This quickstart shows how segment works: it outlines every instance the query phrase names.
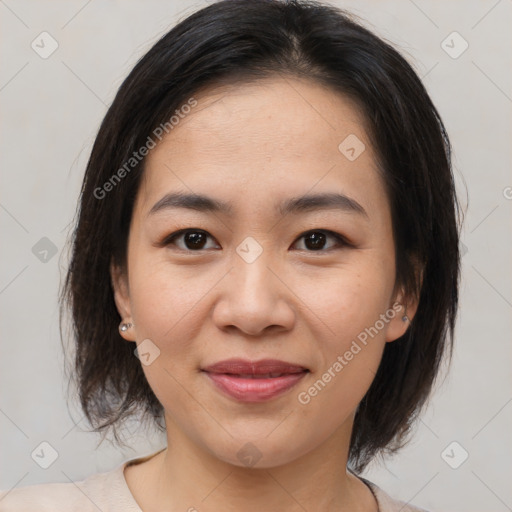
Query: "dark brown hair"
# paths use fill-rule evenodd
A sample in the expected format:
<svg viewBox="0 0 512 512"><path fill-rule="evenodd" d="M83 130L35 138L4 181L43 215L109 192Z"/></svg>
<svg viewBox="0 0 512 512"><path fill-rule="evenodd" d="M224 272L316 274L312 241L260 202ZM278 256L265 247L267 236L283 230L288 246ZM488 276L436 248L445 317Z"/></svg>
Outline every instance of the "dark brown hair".
<svg viewBox="0 0 512 512"><path fill-rule="evenodd" d="M166 34L141 58L122 84L99 129L85 172L72 239L70 265L61 294L61 310L70 307L76 348L71 375L76 381L80 402L90 424L98 433L112 430L118 442L117 427L136 411L162 428L163 408L153 393L134 354L134 344L124 342L117 329L121 320L114 302L109 267L112 260L123 268L126 262L127 241L134 202L144 169L144 157L104 194L97 192L146 142L156 127L167 122L176 110L201 89L223 83L236 83L279 75L305 77L325 85L356 102L363 111L390 202L395 242L397 284L420 300L416 314L404 337L386 345L377 375L357 410L350 447L349 464L358 472L378 453L397 450L407 439L408 432L429 395L444 354L451 355L458 300L460 261L458 241L460 213L451 168L450 143L441 119L415 71L393 47L355 21L354 17L336 8L311 1L227 0L212 4L190 15Z"/></svg>

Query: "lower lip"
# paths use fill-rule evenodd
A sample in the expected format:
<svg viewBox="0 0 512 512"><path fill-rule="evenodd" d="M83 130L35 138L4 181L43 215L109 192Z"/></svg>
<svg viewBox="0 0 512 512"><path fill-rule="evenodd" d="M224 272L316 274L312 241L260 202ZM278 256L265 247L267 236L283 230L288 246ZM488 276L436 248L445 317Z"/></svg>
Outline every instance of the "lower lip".
<svg viewBox="0 0 512 512"><path fill-rule="evenodd" d="M284 375L280 377L270 378L240 378L232 375L206 372L208 376L218 389L231 397L244 402L262 402L273 398L282 394L290 389L298 383L308 372L304 372Z"/></svg>

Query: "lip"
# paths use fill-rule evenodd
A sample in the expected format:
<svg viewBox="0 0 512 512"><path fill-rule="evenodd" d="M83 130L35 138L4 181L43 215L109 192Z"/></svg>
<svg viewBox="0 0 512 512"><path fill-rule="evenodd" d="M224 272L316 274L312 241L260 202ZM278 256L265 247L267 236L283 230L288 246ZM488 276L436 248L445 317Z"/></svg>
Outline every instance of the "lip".
<svg viewBox="0 0 512 512"><path fill-rule="evenodd" d="M232 359L219 362L202 369L217 389L229 396L243 402L262 402L281 395L293 387L310 371L306 368L296 364L274 359L266 359L258 361L252 361L241 359Z"/></svg>

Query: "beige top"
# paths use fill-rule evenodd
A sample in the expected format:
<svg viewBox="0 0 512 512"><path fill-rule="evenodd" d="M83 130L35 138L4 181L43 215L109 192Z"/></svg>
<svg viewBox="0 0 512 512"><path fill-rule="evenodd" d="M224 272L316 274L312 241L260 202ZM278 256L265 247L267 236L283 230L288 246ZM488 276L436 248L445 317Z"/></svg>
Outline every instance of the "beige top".
<svg viewBox="0 0 512 512"><path fill-rule="evenodd" d="M81 481L70 483L53 483L33 485L0 492L0 512L143 512L132 495L124 476L125 466L141 463L157 454L150 455L129 460L120 464L111 471L94 474ZM376 499L380 512L427 512L424 510L393 499L373 483L361 478L364 483L370 488Z"/></svg>

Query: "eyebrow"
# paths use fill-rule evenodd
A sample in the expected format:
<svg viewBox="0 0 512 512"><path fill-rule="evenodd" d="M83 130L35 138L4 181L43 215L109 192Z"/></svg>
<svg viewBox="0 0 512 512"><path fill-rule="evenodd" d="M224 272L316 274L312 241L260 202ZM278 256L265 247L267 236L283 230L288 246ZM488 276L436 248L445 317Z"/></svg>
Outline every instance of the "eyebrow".
<svg viewBox="0 0 512 512"><path fill-rule="evenodd" d="M349 213L353 213L368 218L368 215L364 208L355 200L341 193L324 193L320 194L311 194L288 199L276 207L276 212L284 216L290 213L300 213L318 210L330 210L334 209ZM192 210L201 212L222 213L229 216L233 216L233 208L231 204L226 202L203 195L192 193L184 193L178 192L166 194L156 203L155 203L147 215L148 217L162 211L179 208Z"/></svg>

